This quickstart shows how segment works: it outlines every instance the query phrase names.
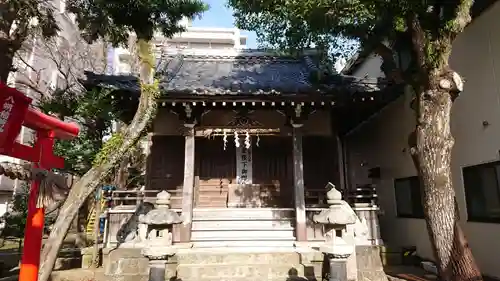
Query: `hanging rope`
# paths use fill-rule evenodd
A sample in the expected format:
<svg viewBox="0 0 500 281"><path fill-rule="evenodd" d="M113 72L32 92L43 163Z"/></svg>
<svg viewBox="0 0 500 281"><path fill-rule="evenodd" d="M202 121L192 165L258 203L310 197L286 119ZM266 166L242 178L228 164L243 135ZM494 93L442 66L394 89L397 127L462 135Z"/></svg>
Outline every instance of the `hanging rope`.
<svg viewBox="0 0 500 281"><path fill-rule="evenodd" d="M23 165L6 162L2 162L0 165L0 175L3 175L13 180L17 179L25 181L40 180L40 186L37 201L37 208L47 207L58 201L64 200L69 191L66 177L43 169L31 167L31 165Z"/></svg>

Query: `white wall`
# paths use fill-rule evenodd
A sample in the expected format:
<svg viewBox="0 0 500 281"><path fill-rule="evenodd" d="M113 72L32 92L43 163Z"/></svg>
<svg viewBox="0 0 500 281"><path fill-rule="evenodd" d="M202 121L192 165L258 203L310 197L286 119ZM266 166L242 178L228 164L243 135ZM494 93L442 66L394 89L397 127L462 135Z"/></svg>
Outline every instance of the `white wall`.
<svg viewBox="0 0 500 281"><path fill-rule="evenodd" d="M452 129L456 142L454 149L452 166L453 178L465 233L478 263L484 274L500 277L500 268L497 261L500 251L500 224L467 222L465 199L461 168L465 166L478 164L499 159L500 141L500 79L500 42L500 23L497 19L500 15L500 3L496 3L479 18L474 21L457 39L453 47L451 66L466 79L465 90L455 104L452 114ZM418 254L426 258L431 258L432 254L424 220L400 218L396 218L393 179L417 175L407 149L407 137L414 125L412 112L408 104L411 97L407 93L356 130L347 138L349 167L349 175L353 184L369 181L361 165L364 161L369 167L380 166L382 178L378 184L378 192L384 214L381 218L382 235L386 243L392 245L416 245ZM379 75L380 59L372 58L356 71L355 75L364 76L368 70L370 75ZM483 121L487 121L491 124L486 128L482 126Z"/></svg>

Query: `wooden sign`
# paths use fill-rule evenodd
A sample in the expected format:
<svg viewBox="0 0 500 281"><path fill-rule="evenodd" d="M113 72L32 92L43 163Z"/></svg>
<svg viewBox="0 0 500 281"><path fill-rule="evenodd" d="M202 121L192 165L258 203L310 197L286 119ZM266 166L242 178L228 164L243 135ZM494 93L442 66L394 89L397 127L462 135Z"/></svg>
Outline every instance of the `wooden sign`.
<svg viewBox="0 0 500 281"><path fill-rule="evenodd" d="M236 148L236 154L237 184L252 184L252 147L247 149L244 145L240 145L240 146Z"/></svg>
<svg viewBox="0 0 500 281"><path fill-rule="evenodd" d="M28 108L32 100L31 98L27 97L16 89L8 87L8 86L0 82L0 154L11 150L14 143L21 130Z"/></svg>

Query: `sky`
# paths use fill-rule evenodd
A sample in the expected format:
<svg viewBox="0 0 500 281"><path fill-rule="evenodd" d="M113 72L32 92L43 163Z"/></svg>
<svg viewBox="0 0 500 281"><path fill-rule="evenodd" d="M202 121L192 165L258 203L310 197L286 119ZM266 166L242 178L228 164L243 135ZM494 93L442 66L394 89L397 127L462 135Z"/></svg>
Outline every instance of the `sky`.
<svg viewBox="0 0 500 281"><path fill-rule="evenodd" d="M230 28L234 27L234 20L231 9L226 6L226 0L205 0L204 2L208 4L211 8L206 12L204 13L201 19L196 19L192 22L194 27L219 27ZM247 48L257 48L256 37L255 32L242 31L241 33L248 36L247 43Z"/></svg>

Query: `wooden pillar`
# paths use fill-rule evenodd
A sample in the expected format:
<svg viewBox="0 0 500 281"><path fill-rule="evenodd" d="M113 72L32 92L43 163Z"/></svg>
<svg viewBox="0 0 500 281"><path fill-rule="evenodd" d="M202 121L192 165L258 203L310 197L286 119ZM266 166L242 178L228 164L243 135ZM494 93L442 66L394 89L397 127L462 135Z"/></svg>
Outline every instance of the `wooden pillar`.
<svg viewBox="0 0 500 281"><path fill-rule="evenodd" d="M346 174L345 157L344 150L344 146L342 138L338 135L336 136L337 150L338 161L339 175L339 179L340 189L344 191L342 192L347 192L347 184L345 174Z"/></svg>
<svg viewBox="0 0 500 281"><path fill-rule="evenodd" d="M307 241L306 217L305 202L304 172L303 171L303 156L302 135L301 130L302 124L292 124L293 128L293 141L294 181L294 194L295 202L296 224L296 237L297 241Z"/></svg>
<svg viewBox="0 0 500 281"><path fill-rule="evenodd" d="M195 160L195 141L194 124L184 124L186 129L185 140L185 153L184 172L184 176L182 198L182 212L183 222L181 227L181 231L180 238L181 242L190 242L191 238L191 230L193 211L194 178Z"/></svg>

